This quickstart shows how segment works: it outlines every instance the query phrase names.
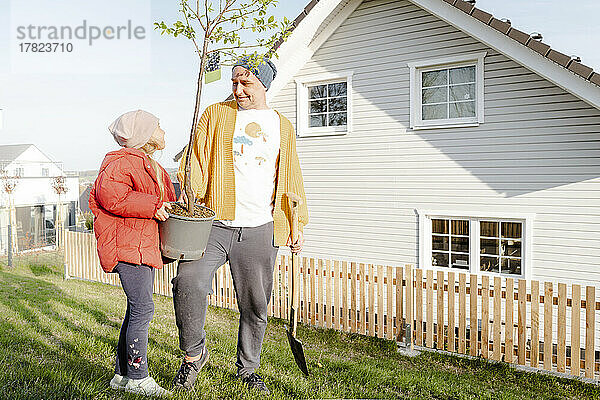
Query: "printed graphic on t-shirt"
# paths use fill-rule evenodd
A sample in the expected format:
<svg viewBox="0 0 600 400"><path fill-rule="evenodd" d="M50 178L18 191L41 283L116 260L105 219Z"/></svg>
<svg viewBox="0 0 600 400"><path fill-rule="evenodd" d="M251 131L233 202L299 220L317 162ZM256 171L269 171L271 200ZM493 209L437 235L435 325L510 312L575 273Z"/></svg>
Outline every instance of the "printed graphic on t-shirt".
<svg viewBox="0 0 600 400"><path fill-rule="evenodd" d="M241 163L246 166L250 164L261 166L267 160L269 149L266 145L269 137L259 124L255 122L250 122L245 126L243 134L241 132L237 132L233 140L234 146L234 161L237 163Z"/></svg>
<svg viewBox="0 0 600 400"><path fill-rule="evenodd" d="M272 221L273 205L277 167L277 161L280 150L281 124L279 115L273 110L252 110L239 111L236 118L234 134L232 140L235 180L235 215L233 220L226 220L222 221L225 225L240 227L256 227Z"/></svg>

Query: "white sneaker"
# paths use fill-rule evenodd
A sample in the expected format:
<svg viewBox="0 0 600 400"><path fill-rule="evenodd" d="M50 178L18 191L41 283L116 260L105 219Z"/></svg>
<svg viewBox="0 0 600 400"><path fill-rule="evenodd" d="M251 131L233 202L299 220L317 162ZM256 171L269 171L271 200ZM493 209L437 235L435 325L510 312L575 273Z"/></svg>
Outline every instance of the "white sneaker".
<svg viewBox="0 0 600 400"><path fill-rule="evenodd" d="M126 384L129 379L125 376L120 376L122 375L115 374L113 378L111 379L110 383L110 387L113 389L117 390L121 390L125 389Z"/></svg>
<svg viewBox="0 0 600 400"><path fill-rule="evenodd" d="M165 389L159 386L152 377L148 376L148 377L141 379L128 379L124 389L128 392L150 396L160 396L162 397L171 396L172 393Z"/></svg>

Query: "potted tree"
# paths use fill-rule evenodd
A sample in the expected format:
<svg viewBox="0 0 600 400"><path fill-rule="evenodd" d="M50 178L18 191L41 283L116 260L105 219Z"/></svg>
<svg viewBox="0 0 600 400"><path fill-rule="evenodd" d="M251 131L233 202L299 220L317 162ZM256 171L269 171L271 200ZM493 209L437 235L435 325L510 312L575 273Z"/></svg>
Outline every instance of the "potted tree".
<svg viewBox="0 0 600 400"><path fill-rule="evenodd" d="M195 102L189 140L185 153L185 163L183 189L184 203L173 203L169 219L159 224L162 254L167 258L190 260L198 259L203 256L215 215L214 211L196 203L191 183L191 166L194 135L199 118L199 110L204 78L208 71L212 76L220 72L219 65L232 65L239 57L248 56L256 66L263 62L264 56L273 56L277 41L285 40L291 31L290 21L285 17L279 22L273 15L269 15L269 9L277 4L278 0L208 0L200 1L180 0L180 12L183 18L169 26L163 21L155 23L155 28L163 34L190 39L200 62Z"/></svg>

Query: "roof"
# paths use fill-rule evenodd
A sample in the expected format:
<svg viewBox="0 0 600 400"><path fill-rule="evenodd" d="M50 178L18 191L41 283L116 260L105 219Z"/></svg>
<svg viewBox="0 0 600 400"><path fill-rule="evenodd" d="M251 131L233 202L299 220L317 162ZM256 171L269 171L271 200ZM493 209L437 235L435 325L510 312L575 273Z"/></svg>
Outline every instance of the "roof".
<svg viewBox="0 0 600 400"><path fill-rule="evenodd" d="M495 18L494 16L476 7L469 2L461 0L442 0L447 3L500 32L543 56L557 64L600 87L600 72L595 72L592 68L581 63L577 58L569 56L551 48L548 44L542 43L542 41L534 39L531 35L512 27L510 20L503 20ZM311 0L298 16L293 21L290 31L295 30L320 0ZM281 39L274 45L272 51L277 50L285 40Z"/></svg>
<svg viewBox="0 0 600 400"><path fill-rule="evenodd" d="M593 83L600 86L600 73L593 71L592 68L581 63L577 58L569 56L551 48L548 44L543 43L539 40L534 39L531 35L512 27L510 20L501 20L494 17L490 14L476 7L471 3L461 0L442 0L447 3L482 22L540 54L568 70Z"/></svg>
<svg viewBox="0 0 600 400"><path fill-rule="evenodd" d="M89 207L89 202L88 202L90 195L92 187L92 184L90 184L80 193L79 198L79 206L80 210L82 213L91 212L91 210Z"/></svg>
<svg viewBox="0 0 600 400"><path fill-rule="evenodd" d="M17 158L26 150L33 145L31 144L18 144L14 145L0 145L0 163L11 163Z"/></svg>
<svg viewBox="0 0 600 400"><path fill-rule="evenodd" d="M594 107L600 110L600 72L594 72L592 68L581 63L577 57L571 57L553 49L534 35L530 35L512 27L509 21L495 18L490 14L475 7L469 2L461 0L407 0L411 3L437 17L491 48ZM267 99L271 100L284 88L346 19L359 7L363 0L312 0L294 20L290 29L292 31L285 41L279 40L271 51L276 50L278 74L267 93Z"/></svg>

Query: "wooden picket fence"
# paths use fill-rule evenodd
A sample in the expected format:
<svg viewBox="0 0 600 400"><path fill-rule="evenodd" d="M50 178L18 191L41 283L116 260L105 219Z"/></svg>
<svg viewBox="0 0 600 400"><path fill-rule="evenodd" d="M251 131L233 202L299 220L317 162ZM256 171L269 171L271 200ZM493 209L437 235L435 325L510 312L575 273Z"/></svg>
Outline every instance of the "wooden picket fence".
<svg viewBox="0 0 600 400"><path fill-rule="evenodd" d="M101 268L99 259L97 254L96 241L94 234L90 233L70 231L64 231L65 277L68 278L75 278L120 286L120 281L117 273L105 273ZM170 283L176 272L176 263L166 264L163 269L155 271L154 293L166 296L172 296L171 287Z"/></svg>
<svg viewBox="0 0 600 400"><path fill-rule="evenodd" d="M410 265L397 267L302 257L300 269L301 299L299 322L309 325L404 342L406 331L411 333L408 342L417 346L473 356L593 379L600 380L600 338L596 335L600 321L600 306L594 286L569 285L509 278L471 275L452 271L438 271L415 269ZM102 282L119 285L117 274L105 274L100 267L93 233L65 232L65 274L70 277ZM279 256L274 271L272 296L268 311L270 317L287 319L289 311L291 282L290 256ZM237 302L230 270L226 265L217 271L209 301L211 305L237 310ZM171 297L171 279L176 275L176 264L170 264L156 273L154 292Z"/></svg>

